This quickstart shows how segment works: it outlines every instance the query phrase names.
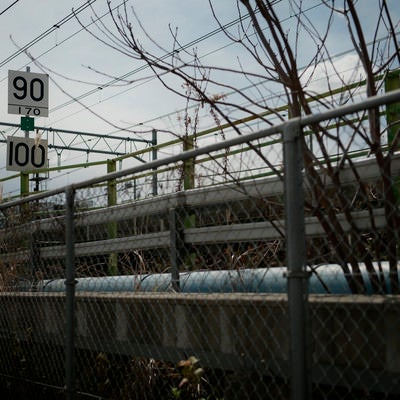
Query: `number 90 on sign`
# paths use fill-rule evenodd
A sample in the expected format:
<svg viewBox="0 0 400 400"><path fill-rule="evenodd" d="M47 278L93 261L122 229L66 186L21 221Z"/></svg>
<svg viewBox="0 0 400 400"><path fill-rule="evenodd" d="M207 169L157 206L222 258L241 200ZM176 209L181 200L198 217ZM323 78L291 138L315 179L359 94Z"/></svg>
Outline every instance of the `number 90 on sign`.
<svg viewBox="0 0 400 400"><path fill-rule="evenodd" d="M42 140L37 144L34 139L27 138L7 137L7 162L6 169L14 171L31 171L33 170L47 167L47 150L48 146L46 140Z"/></svg>

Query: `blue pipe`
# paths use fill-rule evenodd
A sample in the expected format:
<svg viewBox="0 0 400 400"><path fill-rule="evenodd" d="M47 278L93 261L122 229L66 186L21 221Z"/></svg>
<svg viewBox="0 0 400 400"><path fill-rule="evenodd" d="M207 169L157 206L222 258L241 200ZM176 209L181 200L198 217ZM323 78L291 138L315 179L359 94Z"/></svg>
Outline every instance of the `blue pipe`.
<svg viewBox="0 0 400 400"><path fill-rule="evenodd" d="M222 293L239 292L262 293L287 293L286 267L273 267L275 268L243 269L212 271L180 272L180 290L184 293ZM105 292L165 292L172 291L171 274L167 273L152 274L98 277L77 279L76 291ZM331 293L338 294L352 294L342 269L338 264L322 264L311 268L307 268L310 273L309 286L309 294L315 294ZM41 281L38 286L38 290L46 292L65 292L65 279ZM359 264L366 287L367 294L373 294L372 286L364 264ZM380 262L387 287L387 293L391 293L389 279L389 262ZM375 270L378 271L378 263L374 263Z"/></svg>

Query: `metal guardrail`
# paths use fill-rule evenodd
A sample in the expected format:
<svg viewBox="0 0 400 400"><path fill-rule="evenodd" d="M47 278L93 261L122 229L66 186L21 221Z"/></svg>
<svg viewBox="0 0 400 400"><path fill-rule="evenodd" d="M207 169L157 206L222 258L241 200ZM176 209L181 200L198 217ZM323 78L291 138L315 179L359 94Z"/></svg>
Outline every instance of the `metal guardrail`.
<svg viewBox="0 0 400 400"><path fill-rule="evenodd" d="M284 195L283 183L279 178L271 177L242 183L238 186L234 184L221 185L182 192L96 210L79 212L75 222L76 227L84 227L89 231L87 243L81 240L75 246L75 256L89 256L142 249L165 248L170 246L170 231L164 227L172 225L168 222L170 209L178 209L183 206L196 212L196 207L218 206L218 212L222 214L235 207L235 203L243 201L249 198L262 199ZM280 227L281 231L285 231L285 223L283 219L274 219L274 222L268 221L245 223L227 222L213 226L188 228L183 230L184 242L188 244L234 243L246 241L282 239L275 227ZM103 229L107 231L107 224L142 217L156 215L164 215L165 222L163 230L149 234L121 234L116 239L93 240L90 236L90 229L99 230L99 226L104 225ZM36 235L45 232L59 231L64 228L63 217L56 216L23 224L9 232L1 232L4 239L14 236L20 232ZM364 182L379 180L379 169L374 159L366 159L355 163L358 173L358 178ZM66 253L65 244L54 244L40 243L40 257L44 259L64 258ZM351 212L354 222L359 229L372 229L370 215L367 210ZM316 217L305 217L306 234L312 236L324 235L324 231ZM356 185L355 178L348 167L338 171L342 185ZM28 251L22 252L16 253L0 254L0 263L11 259L28 260L31 255ZM384 209L374 209L374 218L375 228L381 228L385 226ZM400 175L400 155L394 155L392 162L392 171L394 175ZM353 228L347 223L344 215L339 215L338 218L346 232ZM325 180L326 188L334 187L328 176Z"/></svg>

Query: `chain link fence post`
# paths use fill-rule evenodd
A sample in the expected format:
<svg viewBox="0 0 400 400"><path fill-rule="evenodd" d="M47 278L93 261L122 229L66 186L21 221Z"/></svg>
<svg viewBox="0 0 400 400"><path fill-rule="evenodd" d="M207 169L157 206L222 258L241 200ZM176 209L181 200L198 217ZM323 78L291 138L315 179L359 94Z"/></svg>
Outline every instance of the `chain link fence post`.
<svg viewBox="0 0 400 400"><path fill-rule="evenodd" d="M74 241L74 209L75 191L70 185L66 190L65 230L66 238L66 279L65 283L66 287L66 368L66 400L73 400L75 397L75 377L74 354L74 340L75 318L75 287L76 283L75 276Z"/></svg>
<svg viewBox="0 0 400 400"><path fill-rule="evenodd" d="M171 274L171 283L173 291L179 292L180 287L179 268L179 241L178 237L179 233L177 228L176 213L176 209L172 208L169 212L170 237L170 252Z"/></svg>
<svg viewBox="0 0 400 400"><path fill-rule="evenodd" d="M304 208L304 194L302 172L303 162L301 136L302 132L299 119L295 119L286 124L283 131L285 178L285 195L287 256L288 299L290 327L291 363L291 400L305 400L310 398L309 394L307 356L307 328L307 291L308 276L305 270L305 231Z"/></svg>

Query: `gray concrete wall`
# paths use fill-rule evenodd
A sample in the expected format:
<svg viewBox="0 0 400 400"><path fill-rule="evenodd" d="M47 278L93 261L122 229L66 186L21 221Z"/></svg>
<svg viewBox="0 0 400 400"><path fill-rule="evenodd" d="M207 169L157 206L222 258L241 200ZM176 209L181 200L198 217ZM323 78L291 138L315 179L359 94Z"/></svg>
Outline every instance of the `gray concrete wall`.
<svg viewBox="0 0 400 400"><path fill-rule="evenodd" d="M256 294L209 294L137 293L91 294L79 293L76 298L76 346L97 351L126 354L133 356L169 360L175 362L193 355L200 359L204 366L276 376L288 378L289 346L287 300L286 295ZM315 383L365 388L369 390L390 390L400 394L400 298L395 296L337 296L317 295L310 297L310 350L313 379ZM64 294L22 293L0 293L0 333L3 338L13 335L24 341L29 336L29 340L63 345L65 341L64 305L65 299Z"/></svg>

